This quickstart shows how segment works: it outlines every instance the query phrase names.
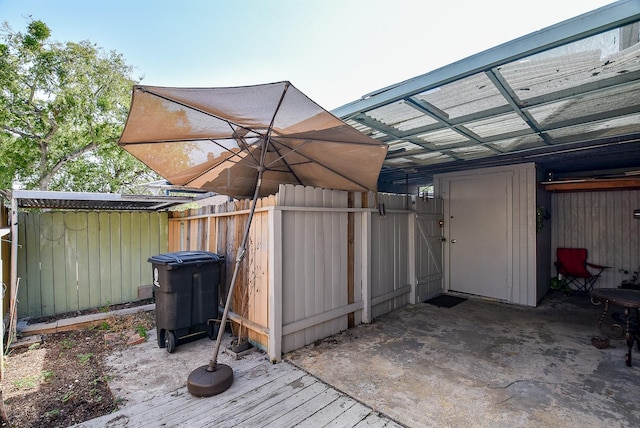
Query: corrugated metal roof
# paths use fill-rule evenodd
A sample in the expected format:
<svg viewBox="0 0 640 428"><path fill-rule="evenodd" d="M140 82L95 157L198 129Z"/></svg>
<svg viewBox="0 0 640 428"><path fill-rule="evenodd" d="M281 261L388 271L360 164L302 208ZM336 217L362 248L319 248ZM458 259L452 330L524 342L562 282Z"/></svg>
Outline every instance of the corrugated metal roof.
<svg viewBox="0 0 640 428"><path fill-rule="evenodd" d="M46 191L35 191L15 190L11 192L12 196L17 202L19 208L74 210L88 210L95 211L106 210L129 211L156 211L165 210L177 205L193 202L194 198L188 197L166 196L128 195L101 193L64 192Z"/></svg>
<svg viewBox="0 0 640 428"><path fill-rule="evenodd" d="M434 173L511 163L536 161L545 168L557 172L619 168L640 168L640 25L640 0L624 0L509 42L437 70L377 91L332 112L362 132L390 145L389 152L380 176L379 188L397 191L396 183L426 184Z"/></svg>

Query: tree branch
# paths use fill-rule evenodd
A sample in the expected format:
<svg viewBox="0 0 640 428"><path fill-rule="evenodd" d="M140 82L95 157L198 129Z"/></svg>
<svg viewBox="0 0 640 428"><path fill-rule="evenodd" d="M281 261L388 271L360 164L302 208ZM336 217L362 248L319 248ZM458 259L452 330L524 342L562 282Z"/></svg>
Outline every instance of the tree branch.
<svg viewBox="0 0 640 428"><path fill-rule="evenodd" d="M65 164L74 159L95 149L98 145L94 142L89 144L69 153L62 158L45 174L44 173L39 182L40 190L47 190L52 178Z"/></svg>

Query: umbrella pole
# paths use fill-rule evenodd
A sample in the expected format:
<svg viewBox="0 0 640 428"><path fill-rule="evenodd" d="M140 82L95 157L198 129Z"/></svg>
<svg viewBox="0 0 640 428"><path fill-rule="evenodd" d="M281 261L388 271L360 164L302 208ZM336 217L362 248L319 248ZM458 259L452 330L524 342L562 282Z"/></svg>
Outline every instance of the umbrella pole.
<svg viewBox="0 0 640 428"><path fill-rule="evenodd" d="M248 218L245 226L244 235L236 257L234 269L215 345L212 358L207 366L202 366L191 372L188 378L187 386L190 393L197 396L209 396L221 393L230 387L233 381L233 372L231 368L224 364L218 364L217 359L222 340L236 282L238 273L246 252L246 245L252 221L254 214L261 185L263 172L265 167L258 168L258 176L255 191L252 200Z"/></svg>
<svg viewBox="0 0 640 428"><path fill-rule="evenodd" d="M248 239L249 232L256 206L259 192L262 175L262 170L259 173L258 183L252 200L248 219L245 226L244 235L236 257L234 269L221 321L220 327L214 348L213 357L209 365L209 369L213 371L217 363L217 358L229 311L238 273L246 252L246 243Z"/></svg>

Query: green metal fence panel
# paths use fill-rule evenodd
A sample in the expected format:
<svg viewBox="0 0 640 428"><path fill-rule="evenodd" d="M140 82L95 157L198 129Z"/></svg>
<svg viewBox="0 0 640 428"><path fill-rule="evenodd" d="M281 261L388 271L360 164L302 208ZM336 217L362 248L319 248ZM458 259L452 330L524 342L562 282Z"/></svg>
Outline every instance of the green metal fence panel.
<svg viewBox="0 0 640 428"><path fill-rule="evenodd" d="M55 211L51 212L20 212L19 217L19 236L18 273L21 282L18 292L18 317L41 317L132 301L138 299L138 287L152 283L151 268L147 261L148 257L168 251L168 213L144 212L113 212Z"/></svg>

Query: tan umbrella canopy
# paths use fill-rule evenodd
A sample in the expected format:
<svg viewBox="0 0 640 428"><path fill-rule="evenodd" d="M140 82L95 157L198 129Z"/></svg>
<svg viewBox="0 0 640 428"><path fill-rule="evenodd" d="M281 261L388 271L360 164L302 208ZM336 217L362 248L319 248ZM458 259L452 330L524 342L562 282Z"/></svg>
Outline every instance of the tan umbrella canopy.
<svg viewBox="0 0 640 428"><path fill-rule="evenodd" d="M307 97L287 81L253 86L222 88L175 88L144 86L134 86L130 113L119 144L124 148L173 184L208 190L235 197L251 197L256 189L259 169L263 169L259 197L275 193L279 184L300 184L332 189L355 191L375 191L380 170L387 151L386 145L361 133L328 112Z"/></svg>
<svg viewBox="0 0 640 428"><path fill-rule="evenodd" d="M242 241L239 247L220 326L225 326L240 265L244 257L248 235L258 197L275 193L279 184L298 184L350 191L375 191L380 171L388 146L359 132L319 106L286 81L255 86L222 88L175 88L135 86L130 112L119 144L173 184L198 188L236 197L252 196L252 202ZM216 363L224 330L220 327L211 361L190 373L187 384L189 392L200 397L218 394L229 388L233 381L233 371L226 365Z"/></svg>

